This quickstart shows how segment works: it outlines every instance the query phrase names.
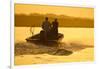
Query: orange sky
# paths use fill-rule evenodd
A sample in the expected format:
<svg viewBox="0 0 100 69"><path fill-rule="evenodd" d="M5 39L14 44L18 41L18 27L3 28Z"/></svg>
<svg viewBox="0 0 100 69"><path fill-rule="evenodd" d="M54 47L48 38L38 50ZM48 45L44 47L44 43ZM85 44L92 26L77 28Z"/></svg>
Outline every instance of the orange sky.
<svg viewBox="0 0 100 69"><path fill-rule="evenodd" d="M39 5L25 4L15 4L15 13L18 14L29 14L33 13L46 14L51 14L64 15L76 17L86 18L93 19L94 17L94 9L92 8L86 8L72 7L67 7L55 6L51 6Z"/></svg>

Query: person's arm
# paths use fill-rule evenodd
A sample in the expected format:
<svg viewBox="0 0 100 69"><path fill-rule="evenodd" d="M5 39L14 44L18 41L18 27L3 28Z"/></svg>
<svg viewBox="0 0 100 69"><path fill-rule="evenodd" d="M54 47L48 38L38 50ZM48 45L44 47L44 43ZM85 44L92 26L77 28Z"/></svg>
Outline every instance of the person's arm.
<svg viewBox="0 0 100 69"><path fill-rule="evenodd" d="M44 29L44 21L42 24L42 29Z"/></svg>

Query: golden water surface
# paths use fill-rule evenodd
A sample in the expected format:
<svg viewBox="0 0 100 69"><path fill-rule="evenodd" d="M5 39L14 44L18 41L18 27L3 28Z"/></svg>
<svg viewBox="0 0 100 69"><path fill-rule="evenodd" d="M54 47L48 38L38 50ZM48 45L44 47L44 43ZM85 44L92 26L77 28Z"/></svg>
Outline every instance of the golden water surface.
<svg viewBox="0 0 100 69"><path fill-rule="evenodd" d="M15 65L19 65L30 64L43 64L54 63L69 62L73 62L88 61L93 61L94 59L94 28L71 28L61 27L63 28L59 28L59 32L64 34L64 38L63 38L62 42L69 44L73 43L74 44L81 45L79 46L78 46L80 50L78 51L72 52L74 53L68 56L60 56L45 54L29 55L23 55L23 57L21 56L15 56ZM25 42L25 39L30 36L31 36L30 29L29 27L15 27L15 43L18 42ZM34 34L39 33L39 31L42 29L38 27L35 27L33 28ZM88 47L83 49L80 48L84 46L89 46L89 49ZM75 48L76 50L76 46L72 46L74 47L70 47L74 49ZM40 58L37 58L38 57Z"/></svg>

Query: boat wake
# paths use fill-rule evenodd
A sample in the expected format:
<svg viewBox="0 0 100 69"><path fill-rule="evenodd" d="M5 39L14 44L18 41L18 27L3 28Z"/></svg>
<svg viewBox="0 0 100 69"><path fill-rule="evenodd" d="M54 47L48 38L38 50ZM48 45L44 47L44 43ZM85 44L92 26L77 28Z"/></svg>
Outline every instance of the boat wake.
<svg viewBox="0 0 100 69"><path fill-rule="evenodd" d="M28 55L32 54L30 55L41 54L48 54L53 55L64 56L62 55L66 56L65 55L67 56L72 54L73 52L82 50L86 48L90 48L94 46L89 45L85 45L73 43L67 43L69 44L65 43L57 43L51 46L52 45L46 45L48 46L44 45L38 45L33 43L23 42L17 42L19 43L15 43L15 56L20 55L26 55L30 54Z"/></svg>

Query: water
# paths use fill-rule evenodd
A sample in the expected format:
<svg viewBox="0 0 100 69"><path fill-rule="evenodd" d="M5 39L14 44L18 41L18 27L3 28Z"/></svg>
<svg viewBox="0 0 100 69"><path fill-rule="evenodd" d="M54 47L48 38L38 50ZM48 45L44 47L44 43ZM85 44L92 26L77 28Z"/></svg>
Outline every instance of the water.
<svg viewBox="0 0 100 69"><path fill-rule="evenodd" d="M62 43L60 49L61 47L62 48L66 51L68 55L62 55L64 56L59 55L59 53L56 54L52 55L53 52L54 54L56 50L59 49L58 47L52 47L42 46L38 46L33 44L29 44L24 40L28 37L32 35L30 32L30 27L15 27L15 43L19 43L15 45L15 50L17 54L17 56L15 56L15 65L20 65L35 64L41 64L56 63L69 62L73 62L88 61L93 61L94 59L94 47L93 49L94 45L94 28L64 28L66 27L62 28L59 28L59 32L65 35L64 36L64 37L62 41L60 42ZM34 34L36 34L40 32L41 28L37 27L35 27L34 30ZM61 54L66 52L64 51L62 52L60 52ZM31 55L30 53L31 51Z"/></svg>
<svg viewBox="0 0 100 69"><path fill-rule="evenodd" d="M88 45L94 45L94 28L71 28L61 27L63 28L59 28L59 32L64 34L64 38L63 38L62 42L65 42L70 43L68 42L72 43L70 42L74 43L72 42L77 43ZM33 34L30 33L30 27L15 27L15 42L25 42L25 39ZM40 32L41 28L39 27L35 27L34 29L33 27L34 34L36 34Z"/></svg>

